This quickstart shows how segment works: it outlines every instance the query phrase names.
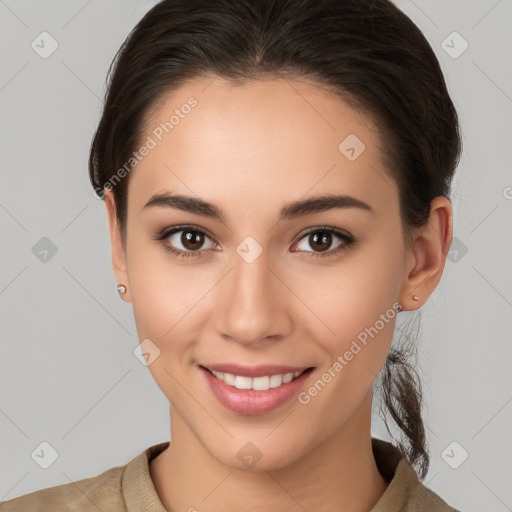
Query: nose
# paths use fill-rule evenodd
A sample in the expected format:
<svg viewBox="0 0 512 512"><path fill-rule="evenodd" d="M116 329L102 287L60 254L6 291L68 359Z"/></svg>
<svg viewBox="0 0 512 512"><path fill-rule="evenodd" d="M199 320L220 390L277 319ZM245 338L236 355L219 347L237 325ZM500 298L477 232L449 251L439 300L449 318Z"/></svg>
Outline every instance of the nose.
<svg viewBox="0 0 512 512"><path fill-rule="evenodd" d="M293 327L291 311L293 295L283 282L278 269L270 268L267 254L264 250L255 260L249 263L237 254L233 256L232 268L217 290L218 294L215 300L215 326L219 335L226 339L247 345L260 345L265 341L273 342L290 334Z"/></svg>

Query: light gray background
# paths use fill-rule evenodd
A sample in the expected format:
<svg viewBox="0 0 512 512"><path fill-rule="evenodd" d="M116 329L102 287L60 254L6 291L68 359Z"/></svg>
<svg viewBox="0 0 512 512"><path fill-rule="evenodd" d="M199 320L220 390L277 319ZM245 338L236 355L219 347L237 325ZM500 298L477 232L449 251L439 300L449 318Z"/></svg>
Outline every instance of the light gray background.
<svg viewBox="0 0 512 512"><path fill-rule="evenodd" d="M0 294L1 316L0 501L36 490L99 474L110 467L124 464L151 444L169 440L168 404L147 370L132 353L138 342L131 307L118 298L112 271L105 208L94 196L87 177L88 150L99 116L107 68L126 35L153 2L118 0L27 1L0 0L0 23L2 62L0 73L2 187L0 193L1 247ZM465 511L512 511L512 442L509 434L512 421L512 276L510 257L512 251L511 88L511 41L512 0L399 0L398 5L420 26L438 55L462 123L465 149L453 190L455 241L441 284L422 310L422 339L419 365L424 384L432 462L425 482L452 505ZM30 455L45 440L58 451L58 459L47 469L42 469ZM58 50L44 60L30 45L45 30L58 42ZM58 248L42 262L31 249L45 236ZM447 37L456 30L470 45L457 59L447 54L443 46L453 53L462 50L462 40ZM470 455L456 470L451 468L463 459L465 451ZM375 434L383 435L381 424L375 424Z"/></svg>

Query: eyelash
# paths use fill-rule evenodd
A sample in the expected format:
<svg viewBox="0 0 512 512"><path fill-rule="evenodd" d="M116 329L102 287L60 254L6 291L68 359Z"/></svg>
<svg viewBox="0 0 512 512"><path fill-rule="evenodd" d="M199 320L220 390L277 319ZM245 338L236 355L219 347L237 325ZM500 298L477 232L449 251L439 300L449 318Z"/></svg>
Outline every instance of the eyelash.
<svg viewBox="0 0 512 512"><path fill-rule="evenodd" d="M166 241L169 237L178 232L190 230L188 231L199 233L213 240L213 238L204 229L189 225L183 226L176 226L170 229L165 229L153 238L160 242L165 250L178 258L197 258L202 256L202 251L183 251L168 245ZM319 258L332 257L338 253L350 247L356 243L355 239L336 228L332 228L327 226L320 226L311 229L302 234L297 243L312 233L321 232L327 232L333 234L342 240L342 243L332 250L325 251L324 253L319 253L312 251L304 251L310 255L305 258Z"/></svg>

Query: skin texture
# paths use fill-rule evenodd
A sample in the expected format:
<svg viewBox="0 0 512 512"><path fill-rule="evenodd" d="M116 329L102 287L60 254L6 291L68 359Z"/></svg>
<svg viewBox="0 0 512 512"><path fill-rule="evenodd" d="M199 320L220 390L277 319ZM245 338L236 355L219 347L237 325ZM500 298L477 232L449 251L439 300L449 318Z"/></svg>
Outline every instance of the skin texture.
<svg viewBox="0 0 512 512"><path fill-rule="evenodd" d="M150 339L161 352L148 369L171 404L171 447L151 462L150 471L158 494L167 510L236 511L249 510L326 511L330 510L367 511L378 501L386 486L377 469L371 450L371 417L372 387L390 349L396 317L389 321L325 388L304 405L293 399L272 412L257 416L239 415L224 408L212 394L196 364L231 362L248 365L275 364L317 367L302 389L307 389L344 353L361 331L372 325L398 301L406 311L420 308L440 281L452 235L452 211L448 198L434 198L428 225L414 231L414 243L407 247L403 237L397 188L384 167L379 133L369 116L360 114L320 87L303 81L282 78L248 82L236 86L212 77L194 80L167 95L147 121L142 140L192 96L199 102L129 174L126 248L122 243L111 190L106 195L115 278L128 288L122 299L133 304L139 340ZM333 193L350 195L371 205L372 212L356 208L335 209L281 222L277 218L280 208L293 201ZM164 228L187 224L207 230L200 256L180 259L166 251L162 243L153 239ZM163 191L198 197L219 206L227 217L225 222L175 209L160 207L142 209L152 195ZM344 241L333 234L331 245L325 244L332 256L325 257L303 232L322 225L337 228L355 237L356 243L334 252ZM349 161L337 148L349 134L355 134L367 147L355 161ZM250 235L264 250L250 265L235 250ZM249 441L263 456L253 467L247 468L236 454ZM181 232L166 241L177 249L193 251L180 243Z"/></svg>

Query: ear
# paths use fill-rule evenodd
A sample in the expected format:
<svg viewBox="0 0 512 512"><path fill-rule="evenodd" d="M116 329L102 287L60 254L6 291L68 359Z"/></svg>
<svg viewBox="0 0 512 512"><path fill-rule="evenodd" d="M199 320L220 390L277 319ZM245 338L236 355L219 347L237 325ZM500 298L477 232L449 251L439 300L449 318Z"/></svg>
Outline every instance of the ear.
<svg viewBox="0 0 512 512"><path fill-rule="evenodd" d="M400 302L404 310L415 310L423 305L436 288L441 278L444 268L447 255L452 241L453 231L453 214L450 200L442 195L432 199L429 218L425 226L415 229L411 250L406 268L406 273L401 291ZM413 297L417 297L416 301Z"/></svg>
<svg viewBox="0 0 512 512"><path fill-rule="evenodd" d="M126 293L119 296L127 302L131 302L130 288L128 285L128 278L126 256L125 249L123 246L120 228L116 213L116 205L112 189L106 188L104 195L104 199L107 211L108 221L110 234L113 270L117 284L123 284L127 289Z"/></svg>

